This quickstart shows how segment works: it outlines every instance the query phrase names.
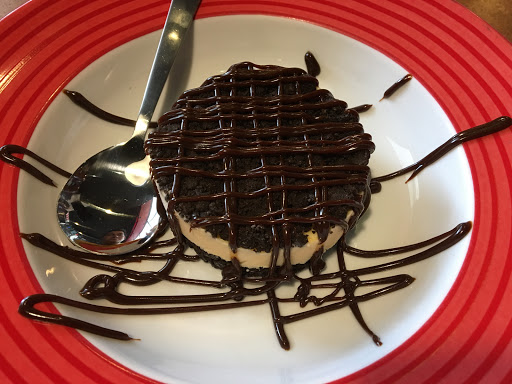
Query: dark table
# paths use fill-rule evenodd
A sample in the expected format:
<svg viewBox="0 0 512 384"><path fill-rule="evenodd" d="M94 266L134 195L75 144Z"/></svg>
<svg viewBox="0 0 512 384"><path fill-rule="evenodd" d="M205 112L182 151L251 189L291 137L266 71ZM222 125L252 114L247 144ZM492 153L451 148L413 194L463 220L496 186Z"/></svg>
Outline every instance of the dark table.
<svg viewBox="0 0 512 384"><path fill-rule="evenodd" d="M511 0L457 0L458 2L466 7L483 19L504 36L512 43L512 4Z"/></svg>

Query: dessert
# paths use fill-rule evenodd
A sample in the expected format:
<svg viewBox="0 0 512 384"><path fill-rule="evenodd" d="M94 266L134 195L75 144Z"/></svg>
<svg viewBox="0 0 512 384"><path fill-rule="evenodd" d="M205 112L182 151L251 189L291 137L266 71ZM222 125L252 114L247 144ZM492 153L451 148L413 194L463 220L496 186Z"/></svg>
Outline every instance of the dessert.
<svg viewBox="0 0 512 384"><path fill-rule="evenodd" d="M364 132L357 113L347 108L347 104L334 98L328 90L317 89L318 81L301 69L258 65L246 62L234 65L222 75L210 77L198 88L186 91L169 112L160 118L158 128L149 135L146 148L152 159L151 170L176 237L183 236L202 257L220 268L236 258L241 267L252 272L269 270L274 271L275 267L301 265L311 261L311 269L321 271L321 254L335 244L352 227L368 205L370 200L368 159L374 148L370 135Z"/></svg>

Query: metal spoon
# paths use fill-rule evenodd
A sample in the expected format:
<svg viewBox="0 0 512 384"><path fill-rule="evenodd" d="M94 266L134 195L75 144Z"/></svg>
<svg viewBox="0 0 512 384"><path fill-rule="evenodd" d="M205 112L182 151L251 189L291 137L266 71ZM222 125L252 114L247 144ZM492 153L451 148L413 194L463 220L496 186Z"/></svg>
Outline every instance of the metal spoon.
<svg viewBox="0 0 512 384"><path fill-rule="evenodd" d="M137 250L149 241L156 233L161 220L157 210L158 197L149 173L149 160L144 151L144 143L148 126L165 83L180 46L199 6L201 0L173 0L170 7L146 88L133 135L128 141L104 150L90 158L77 169L65 185L60 195L57 208L58 223L72 243L90 252L98 254L123 254Z"/></svg>

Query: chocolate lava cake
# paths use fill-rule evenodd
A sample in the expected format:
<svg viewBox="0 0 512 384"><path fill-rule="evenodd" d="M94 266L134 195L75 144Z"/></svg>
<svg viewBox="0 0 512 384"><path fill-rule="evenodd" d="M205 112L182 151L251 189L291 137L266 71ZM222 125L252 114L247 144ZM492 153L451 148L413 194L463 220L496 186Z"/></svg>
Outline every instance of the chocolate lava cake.
<svg viewBox="0 0 512 384"><path fill-rule="evenodd" d="M331 247L353 226L370 202L368 159L375 148L370 135L364 132L357 113L347 108L347 103L334 98L328 90L318 89L318 80L301 69L257 64L245 62L231 66L225 74L209 77L200 87L184 92L171 109L159 119L158 128L150 134L146 144L146 151L151 157L151 171L169 218L172 229L178 240L193 247L202 258L221 268L235 259L244 271L273 273L309 263L317 274L322 267L321 255Z"/></svg>

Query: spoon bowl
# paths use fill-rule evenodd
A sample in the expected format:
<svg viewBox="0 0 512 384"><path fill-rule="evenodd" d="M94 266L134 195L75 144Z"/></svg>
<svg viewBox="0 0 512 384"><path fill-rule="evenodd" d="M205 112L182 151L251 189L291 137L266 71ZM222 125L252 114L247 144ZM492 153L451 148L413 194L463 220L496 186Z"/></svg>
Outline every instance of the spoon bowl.
<svg viewBox="0 0 512 384"><path fill-rule="evenodd" d="M149 172L149 164L145 168L132 166L145 161L144 153L139 153L138 157L134 156L141 145L132 139L126 143L114 146L99 153L90 158L78 168L65 185L59 199L57 211L58 219L61 227L72 242L90 252L101 254L117 254L135 251L149 241L157 232L161 219L158 210L158 199Z"/></svg>
<svg viewBox="0 0 512 384"><path fill-rule="evenodd" d="M128 141L104 150L85 161L73 174L67 182L60 194L57 206L57 215L60 226L71 242L89 252L108 255L123 254L133 252L145 245L153 238L165 221L159 211L159 200L149 172L149 160L144 151L144 143L150 121L180 46L199 6L201 0L173 0L170 7L151 70L133 135Z"/></svg>

